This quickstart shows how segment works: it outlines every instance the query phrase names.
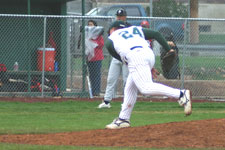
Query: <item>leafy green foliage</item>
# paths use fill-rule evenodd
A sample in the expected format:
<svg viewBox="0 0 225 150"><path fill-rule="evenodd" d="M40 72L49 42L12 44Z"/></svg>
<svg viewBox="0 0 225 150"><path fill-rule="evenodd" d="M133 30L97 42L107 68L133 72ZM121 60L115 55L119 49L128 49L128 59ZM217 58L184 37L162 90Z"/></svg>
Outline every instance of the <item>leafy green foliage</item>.
<svg viewBox="0 0 225 150"><path fill-rule="evenodd" d="M187 6L186 6L181 3L177 2L174 0L159 0L157 1L153 1L153 17L185 17L183 18L188 17L188 10ZM147 6L146 11L148 14L149 16L149 10L150 8L148 7Z"/></svg>

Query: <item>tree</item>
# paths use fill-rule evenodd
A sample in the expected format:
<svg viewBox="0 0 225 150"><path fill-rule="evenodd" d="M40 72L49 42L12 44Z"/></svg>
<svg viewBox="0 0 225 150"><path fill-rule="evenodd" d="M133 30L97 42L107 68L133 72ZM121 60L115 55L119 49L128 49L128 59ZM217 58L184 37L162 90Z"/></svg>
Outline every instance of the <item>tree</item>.
<svg viewBox="0 0 225 150"><path fill-rule="evenodd" d="M190 24L190 42L193 43L199 43L199 34L198 21L191 21ZM190 0L190 18L198 18L198 0Z"/></svg>
<svg viewBox="0 0 225 150"><path fill-rule="evenodd" d="M154 1L153 4L153 17L188 17L188 10L187 6L183 5L182 3L178 3L174 0L157 0L159 1Z"/></svg>

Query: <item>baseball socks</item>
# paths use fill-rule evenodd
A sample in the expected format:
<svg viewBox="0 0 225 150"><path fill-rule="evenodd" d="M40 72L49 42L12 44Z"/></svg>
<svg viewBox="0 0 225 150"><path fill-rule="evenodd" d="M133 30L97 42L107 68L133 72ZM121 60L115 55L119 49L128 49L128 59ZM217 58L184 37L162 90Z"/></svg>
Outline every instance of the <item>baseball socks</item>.
<svg viewBox="0 0 225 150"><path fill-rule="evenodd" d="M186 116L191 115L192 111L192 98L191 91L189 90L181 90L180 95L180 97L178 101L179 105L184 107L184 112Z"/></svg>
<svg viewBox="0 0 225 150"><path fill-rule="evenodd" d="M184 94L181 90L180 92L180 97L179 98L183 97Z"/></svg>
<svg viewBox="0 0 225 150"><path fill-rule="evenodd" d="M105 100L100 104L99 104L98 108L111 108L110 102L109 101L105 101Z"/></svg>
<svg viewBox="0 0 225 150"><path fill-rule="evenodd" d="M104 99L104 102L106 105L110 103L109 101L105 101Z"/></svg>

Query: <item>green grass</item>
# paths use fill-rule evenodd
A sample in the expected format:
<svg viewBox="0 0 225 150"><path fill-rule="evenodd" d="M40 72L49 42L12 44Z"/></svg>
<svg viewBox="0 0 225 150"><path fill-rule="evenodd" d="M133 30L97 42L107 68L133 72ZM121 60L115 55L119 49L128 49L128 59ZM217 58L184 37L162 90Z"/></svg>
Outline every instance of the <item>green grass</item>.
<svg viewBox="0 0 225 150"><path fill-rule="evenodd" d="M72 68L73 66L73 70L77 71L81 71L82 69L82 57L76 57L78 58L73 58L72 63L73 61ZM108 70L112 57L110 56L105 57L107 56L105 56L104 60L102 62L102 68L103 70L107 69Z"/></svg>
<svg viewBox="0 0 225 150"><path fill-rule="evenodd" d="M180 59L179 63L180 65L180 69L183 69L183 60L184 58L185 74L186 75L192 76L192 79L195 80L224 80L225 60L225 58L224 57L208 56L194 56L182 58L182 54L180 54L179 59ZM72 61L74 61L73 70L74 70L76 71L76 75L79 71L81 75L82 68L82 62L81 58L76 58ZM107 72L110 64L111 58L112 57L105 57L105 58L102 63L102 70L103 72ZM162 73L162 71L160 61L160 57L158 56L156 56L155 68Z"/></svg>
<svg viewBox="0 0 225 150"><path fill-rule="evenodd" d="M224 44L225 42L225 35L223 34L207 34L209 35L205 34L200 34L199 37L199 42L202 44Z"/></svg>
<svg viewBox="0 0 225 150"><path fill-rule="evenodd" d="M225 150L222 148L203 148L205 149L195 148L191 149L185 148L146 148L128 147L112 147L114 148L108 147L84 147L66 146L44 146L32 145L16 144L1 144L0 142L0 146L1 150Z"/></svg>
<svg viewBox="0 0 225 150"><path fill-rule="evenodd" d="M185 71L187 75L192 75L192 78L196 80L224 80L224 74L225 58L223 57L206 57L202 56L200 57L189 57L185 58ZM181 61L182 63L182 59L181 57Z"/></svg>
<svg viewBox="0 0 225 150"><path fill-rule="evenodd" d="M65 101L63 102L52 102L46 103L42 102L34 103L12 102L0 102L0 134L13 134L36 133L46 133L63 132L98 129L102 129L116 117L117 117L120 110L121 102L112 102L112 109L97 109L97 105L101 102L99 101L88 102L82 101ZM131 117L131 126L142 126L152 124L196 120L219 118L224 118L225 108L224 103L193 103L193 114L189 117L184 117L183 108L179 107L177 103L171 102L137 102ZM86 147L64 146L48 146L26 145L10 144L0 143L0 149L4 149L9 150L13 149L30 150L42 149L47 150L53 150L82 149L86 150L90 149L94 150L101 149L111 150L112 149L120 149L124 150L133 148L118 148ZM144 150L143 148L135 148L133 149ZM160 149L161 150L167 150L172 148ZM180 150L176 148L173 150Z"/></svg>
<svg viewBox="0 0 225 150"><path fill-rule="evenodd" d="M180 69L183 69L183 60L184 58L185 74L186 75L192 76L192 79L197 80L224 80L225 60L225 58L224 57L206 56L197 56L187 57L183 58L182 55L178 58L180 59L179 63L180 65ZM160 58L158 57L160 56L156 57L156 62L155 67L161 72L162 72L161 65L159 60Z"/></svg>

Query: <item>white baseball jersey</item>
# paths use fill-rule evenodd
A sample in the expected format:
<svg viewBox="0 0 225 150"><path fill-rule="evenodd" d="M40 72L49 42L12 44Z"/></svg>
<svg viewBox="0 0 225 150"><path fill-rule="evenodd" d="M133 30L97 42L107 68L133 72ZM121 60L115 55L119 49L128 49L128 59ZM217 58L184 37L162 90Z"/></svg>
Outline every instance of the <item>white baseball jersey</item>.
<svg viewBox="0 0 225 150"><path fill-rule="evenodd" d="M132 27L120 29L113 32L109 37L113 42L114 43L114 47L116 51L121 57L122 61L126 55L136 48L140 48L140 47L144 48L149 49L149 44L145 39L144 34L142 30L142 27L134 26L130 26ZM128 43L130 44L127 44Z"/></svg>
<svg viewBox="0 0 225 150"><path fill-rule="evenodd" d="M120 29L113 32L109 37L109 38L113 43L114 48L120 56L122 60L128 63L129 74L127 80L124 92L124 98L122 108L118 118L129 120L132 111L137 98L138 91L145 95L161 95L170 97L179 98L180 94L180 90L158 83L153 82L152 77L151 70L154 66L155 62L155 57L153 52L150 48L148 43L145 38L141 27L135 26L131 26L131 27ZM167 44L166 41L161 44Z"/></svg>

